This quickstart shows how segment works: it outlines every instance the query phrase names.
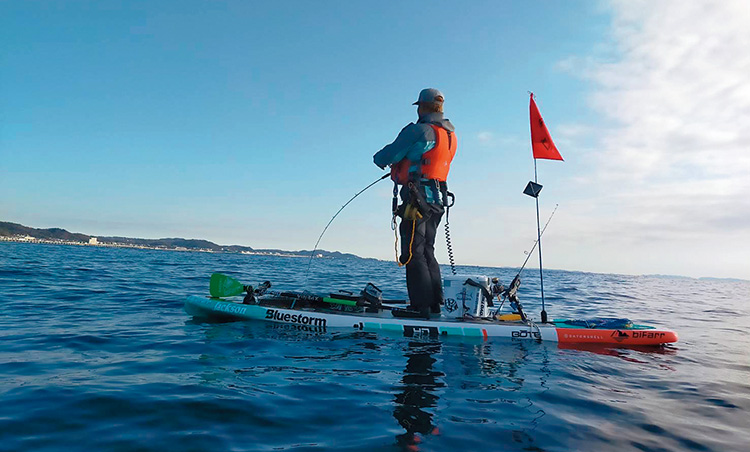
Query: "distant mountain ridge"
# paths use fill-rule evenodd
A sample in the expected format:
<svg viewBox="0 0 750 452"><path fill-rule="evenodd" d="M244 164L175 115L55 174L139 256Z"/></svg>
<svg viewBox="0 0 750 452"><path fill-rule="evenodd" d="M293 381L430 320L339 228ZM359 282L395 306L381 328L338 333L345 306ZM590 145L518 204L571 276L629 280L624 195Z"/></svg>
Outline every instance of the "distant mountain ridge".
<svg viewBox="0 0 750 452"><path fill-rule="evenodd" d="M52 239L76 241L88 241L90 237L84 234L71 233L64 229L58 228L38 229L29 227L19 224L7 222L0 222L0 236L13 236L20 235L31 236L42 239Z"/></svg>
<svg viewBox="0 0 750 452"><path fill-rule="evenodd" d="M79 233L73 233L61 228L51 228L41 229L10 222L0 222L0 237L27 236L45 240L59 240L88 243L91 238L96 237L99 242L118 245L137 246L166 249L208 250L215 252L240 253L238 252L270 253L284 255L308 255L312 252L308 250L292 251L273 249L255 249L249 246L233 245L219 245L211 241L200 239L171 238L149 239L122 237L111 237L95 236ZM356 255L335 251L316 250L315 254L325 257L366 259Z"/></svg>

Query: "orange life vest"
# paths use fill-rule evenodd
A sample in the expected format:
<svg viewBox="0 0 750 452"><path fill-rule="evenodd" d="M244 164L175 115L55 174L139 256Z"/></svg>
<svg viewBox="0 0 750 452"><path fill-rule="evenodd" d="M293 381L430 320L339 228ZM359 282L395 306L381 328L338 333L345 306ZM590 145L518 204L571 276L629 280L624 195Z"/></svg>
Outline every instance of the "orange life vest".
<svg viewBox="0 0 750 452"><path fill-rule="evenodd" d="M436 136L436 141L433 148L423 154L421 161L419 172L417 176L421 178L445 182L449 172L451 163L455 155L457 147L457 139L454 132L450 132L445 129L434 124L430 124L434 131ZM412 165L411 161L406 158L391 166L391 179L398 184L406 184L409 180L409 169Z"/></svg>

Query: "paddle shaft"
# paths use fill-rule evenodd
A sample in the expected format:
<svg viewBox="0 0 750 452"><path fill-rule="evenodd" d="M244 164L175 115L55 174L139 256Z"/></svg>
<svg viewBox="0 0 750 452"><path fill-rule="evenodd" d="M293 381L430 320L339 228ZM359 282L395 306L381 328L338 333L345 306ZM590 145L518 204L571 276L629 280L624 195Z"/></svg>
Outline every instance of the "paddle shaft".
<svg viewBox="0 0 750 452"><path fill-rule="evenodd" d="M352 300L341 300L309 294L293 292L275 291L265 291L261 296L268 296L280 298L291 298L295 300L318 302L325 302L334 304L338 304L350 306L357 306L357 302Z"/></svg>
<svg viewBox="0 0 750 452"><path fill-rule="evenodd" d="M321 297L316 295L292 292L268 291L262 295L284 298L290 298L296 300L316 302L323 302L332 304L336 304L355 307L375 307L373 304L363 300L347 300L329 297ZM378 308L386 310L390 310L394 307L379 305Z"/></svg>
<svg viewBox="0 0 750 452"><path fill-rule="evenodd" d="M270 291L266 290L256 295L253 290L252 286L243 284L239 281L229 276L218 273L212 274L211 295L215 297L224 297L238 295L243 292L248 292L254 296L261 297L265 295L278 298L280 297L312 302L322 302L356 307L363 306L376 307L387 310L392 310L390 306L375 305L362 299L358 300L347 300L330 297L323 297L312 294L302 293L287 291ZM267 287L271 287L269 282Z"/></svg>

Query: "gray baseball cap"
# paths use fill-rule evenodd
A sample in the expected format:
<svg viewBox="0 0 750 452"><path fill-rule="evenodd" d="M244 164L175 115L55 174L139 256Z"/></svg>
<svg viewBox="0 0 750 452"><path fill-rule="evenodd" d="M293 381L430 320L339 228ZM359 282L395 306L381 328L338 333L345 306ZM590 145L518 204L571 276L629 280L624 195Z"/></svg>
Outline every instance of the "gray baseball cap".
<svg viewBox="0 0 750 452"><path fill-rule="evenodd" d="M414 105L418 105L421 103L433 103L435 102L440 103L444 102L444 97L442 93L438 90L433 88L426 88L421 91L418 100L412 104Z"/></svg>

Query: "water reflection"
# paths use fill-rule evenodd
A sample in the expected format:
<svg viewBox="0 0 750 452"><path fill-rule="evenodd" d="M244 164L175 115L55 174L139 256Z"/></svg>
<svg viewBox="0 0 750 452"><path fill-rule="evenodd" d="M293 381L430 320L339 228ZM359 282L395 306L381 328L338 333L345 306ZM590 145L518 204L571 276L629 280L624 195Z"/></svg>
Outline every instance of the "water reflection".
<svg viewBox="0 0 750 452"><path fill-rule="evenodd" d="M579 382L585 380L574 368L580 362L595 361L596 369L604 369L619 362L636 363L653 362L646 353L670 356L676 351L670 348L632 347L625 349L586 345L570 346L529 341L483 341L466 338L411 339L364 332L339 332L320 334L299 331L287 325L239 322L234 324L199 324L204 336L196 374L209 391L231 391L232 397L250 398L255 403L266 407L265 414L271 420L282 418L292 402L308 416L326 417L331 412L345 412L353 435L363 419L372 419L373 404L384 403L400 427L386 434L385 441L402 450L419 451L461 442L467 450L479 450L490 439L507 450L541 450L560 441L556 436L560 414L550 407L587 406L586 398L598 391L591 383L581 393L559 389L560 374ZM579 355L573 366L561 367L556 362L559 356ZM593 410L604 409L606 404L598 403ZM555 369L558 380L553 379L551 369ZM603 361L591 359L603 354ZM551 386L558 390L547 393ZM574 349L573 353L558 349Z"/></svg>
<svg viewBox="0 0 750 452"><path fill-rule="evenodd" d="M541 450L536 445L536 430L546 413L536 401L549 389L548 382L551 373L548 347L535 343L515 342L506 344L449 342L407 342L403 355L406 360L402 378L394 398L393 416L405 431L396 436L396 444L405 450L419 451L428 437L444 433L451 436L475 436L474 430L498 429L493 436L523 450ZM472 412L484 414L479 417L466 417L455 414L445 418L438 414L438 406L467 406L482 407Z"/></svg>
<svg viewBox="0 0 750 452"><path fill-rule="evenodd" d="M606 344L571 344L559 343L557 348L567 350L574 350L592 353L599 355L612 356L623 360L629 362L641 364L649 364L648 362L636 358L637 354L650 355L664 355L668 356L675 355L677 351L676 346L670 345L661 346L657 347L653 346L646 346L630 345L626 347L618 347Z"/></svg>
<svg viewBox="0 0 750 452"><path fill-rule="evenodd" d="M401 392L397 393L394 399L396 405L393 414L398 423L404 428L405 433L396 436L397 444L409 450L419 450L417 445L421 440L417 434L424 435L438 434L439 430L433 421L433 413L428 409L437 407L438 396L436 390L446 385L442 380L445 373L432 369L437 359L433 356L441 352L442 343L409 342L405 353L406 363L402 380Z"/></svg>

